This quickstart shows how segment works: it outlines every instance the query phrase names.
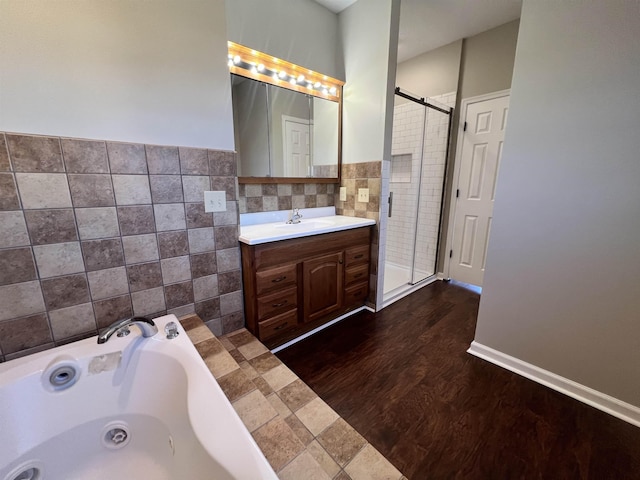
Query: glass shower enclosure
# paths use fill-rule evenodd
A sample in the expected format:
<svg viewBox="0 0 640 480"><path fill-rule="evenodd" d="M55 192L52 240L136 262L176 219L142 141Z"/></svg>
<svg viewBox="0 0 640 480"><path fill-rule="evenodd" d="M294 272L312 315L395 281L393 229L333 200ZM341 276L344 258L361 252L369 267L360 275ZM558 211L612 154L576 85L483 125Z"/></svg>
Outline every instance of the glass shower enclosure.
<svg viewBox="0 0 640 480"><path fill-rule="evenodd" d="M389 212L387 222L386 247L384 270L384 304L403 296L431 278L435 278L439 244L445 177L455 93L427 99L415 96L397 87L395 97L392 144L392 155L389 176Z"/></svg>

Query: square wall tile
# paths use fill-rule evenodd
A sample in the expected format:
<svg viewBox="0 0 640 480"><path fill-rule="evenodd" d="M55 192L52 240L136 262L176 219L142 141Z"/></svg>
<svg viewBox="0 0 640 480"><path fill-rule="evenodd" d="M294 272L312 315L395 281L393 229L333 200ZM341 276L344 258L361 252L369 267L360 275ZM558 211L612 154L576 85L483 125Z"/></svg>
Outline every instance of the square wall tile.
<svg viewBox="0 0 640 480"><path fill-rule="evenodd" d="M111 206L115 205L115 198L110 175L104 174L69 174L68 177L73 204L76 207L96 207Z"/></svg>
<svg viewBox="0 0 640 480"><path fill-rule="evenodd" d="M153 261L159 259L156 236L152 234L148 234L144 235L140 235L123 237L122 240L124 250L125 260L127 264L139 263Z"/></svg>
<svg viewBox="0 0 640 480"><path fill-rule="evenodd" d="M115 237L120 235L117 213L115 207L100 207L98 208L81 208L75 210L79 233L81 240L86 240L102 238Z"/></svg>
<svg viewBox="0 0 640 480"><path fill-rule="evenodd" d="M31 248L24 247L18 248L0 250L0 285L5 285L15 283L19 283L37 279L37 274Z"/></svg>
<svg viewBox="0 0 640 480"><path fill-rule="evenodd" d="M203 149L180 147L179 151L181 170L182 175L209 175L209 163L207 151Z"/></svg>
<svg viewBox="0 0 640 480"><path fill-rule="evenodd" d="M101 141L96 141L72 139L62 139L61 142L64 161L68 173L108 173L109 171L107 152L105 142Z"/></svg>
<svg viewBox="0 0 640 480"><path fill-rule="evenodd" d="M22 211L0 211L0 248L16 247L21 246L28 246L30 243L24 216Z"/></svg>
<svg viewBox="0 0 640 480"><path fill-rule="evenodd" d="M132 304L130 295L124 295L108 299L96 301L94 303L94 310L98 329L106 328L114 322L132 317L133 313Z"/></svg>
<svg viewBox="0 0 640 480"><path fill-rule="evenodd" d="M151 196L148 176L144 175L112 175L112 178L116 201L117 205L126 205L151 204Z"/></svg>
<svg viewBox="0 0 640 480"><path fill-rule="evenodd" d="M263 193L262 184L245 184L244 187L245 191L245 195L244 196L248 198L253 197L262 197Z"/></svg>
<svg viewBox="0 0 640 480"><path fill-rule="evenodd" d="M190 255L192 276L194 279L213 274L217 272L217 261L215 252L208 252L206 253Z"/></svg>
<svg viewBox="0 0 640 480"><path fill-rule="evenodd" d="M208 150L210 176L223 176L228 177L237 175L237 164L235 152L225 151Z"/></svg>
<svg viewBox="0 0 640 480"><path fill-rule="evenodd" d="M227 201L232 201L237 200L237 177L211 177L211 189L216 191L220 190L224 190L226 193L226 197Z"/></svg>
<svg viewBox="0 0 640 480"><path fill-rule="evenodd" d="M142 316L152 314L166 309L163 286L151 289L137 292L131 294L133 306L134 315L140 315Z"/></svg>
<svg viewBox="0 0 640 480"><path fill-rule="evenodd" d="M36 281L35 281L0 286L0 304L2 307L0 310L0 321L45 312L45 306L42 292L40 282ZM3 347L3 351L7 352Z"/></svg>
<svg viewBox="0 0 640 480"><path fill-rule="evenodd" d="M219 296L218 283L217 275L213 274L193 279L194 300L197 302L210 298Z"/></svg>
<svg viewBox="0 0 640 480"><path fill-rule="evenodd" d="M220 250L229 248L238 247L239 236L238 227L234 225L230 226L216 226L214 230L216 248Z"/></svg>
<svg viewBox="0 0 640 480"><path fill-rule="evenodd" d="M97 300L122 295L129 293L129 288L125 266L88 272L87 276L91 292L92 299Z"/></svg>
<svg viewBox="0 0 640 480"><path fill-rule="evenodd" d="M55 209L53 210L29 210L25 211L25 217L32 244L36 245L78 241L75 218L72 209Z"/></svg>
<svg viewBox="0 0 640 480"><path fill-rule="evenodd" d="M0 133L0 171L4 172L11 171L11 167L7 148L6 139L4 133Z"/></svg>
<svg viewBox="0 0 640 480"><path fill-rule="evenodd" d="M23 208L27 209L50 208L64 208L72 206L70 192L66 174L48 173L17 173L16 178Z"/></svg>
<svg viewBox="0 0 640 480"><path fill-rule="evenodd" d="M213 227L213 214L204 211L204 201L199 203L189 203L185 204L187 228L196 228Z"/></svg>
<svg viewBox="0 0 640 480"><path fill-rule="evenodd" d="M150 175L150 186L153 203L170 203L183 202L182 177L178 175Z"/></svg>
<svg viewBox="0 0 640 480"><path fill-rule="evenodd" d="M195 303L195 309L196 313L203 321L207 321L221 317L220 306L220 299L216 297L210 299Z"/></svg>
<svg viewBox="0 0 640 480"><path fill-rule="evenodd" d="M161 260L162 276L162 280L165 285L184 281L191 280L191 273L189 256L181 256Z"/></svg>
<svg viewBox="0 0 640 480"><path fill-rule="evenodd" d="M151 205L143 205L141 206L125 206L117 207L117 211L121 234L122 236L150 233L156 232L153 208Z"/></svg>
<svg viewBox="0 0 640 480"><path fill-rule="evenodd" d="M239 269L234 271L226 272L218 274L218 289L220 295L235 292L242 289L242 282L241 273Z"/></svg>
<svg viewBox="0 0 640 480"><path fill-rule="evenodd" d="M204 191L210 190L210 180L208 176L183 176L182 178L184 197L184 202L204 202Z"/></svg>
<svg viewBox="0 0 640 480"><path fill-rule="evenodd" d="M107 142L107 151L109 159L110 167L111 172L115 174L147 174L147 165L144 145L140 144Z"/></svg>
<svg viewBox="0 0 640 480"><path fill-rule="evenodd" d="M85 241L81 243L83 255L87 271L92 271L106 269L124 265L124 259L122 243L120 238L112 239Z"/></svg>
<svg viewBox="0 0 640 480"><path fill-rule="evenodd" d="M225 315L244 310L243 309L243 296L241 291L220 295L220 310L222 315Z"/></svg>
<svg viewBox="0 0 640 480"><path fill-rule="evenodd" d="M16 210L20 209L20 206L18 194L13 174L9 173L0 173L0 210Z"/></svg>
<svg viewBox="0 0 640 480"><path fill-rule="evenodd" d="M8 354L32 348L53 341L46 314L42 313L36 315L0 322L0 346L4 354Z"/></svg>
<svg viewBox="0 0 640 480"><path fill-rule="evenodd" d="M162 286L162 276L160 262L151 262L149 263L145 263L127 266L127 271L131 292L140 291Z"/></svg>
<svg viewBox="0 0 640 480"><path fill-rule="evenodd" d="M214 226L231 225L238 225L239 223L237 202L233 201L227 201L226 204L227 210L223 212L213 212Z"/></svg>
<svg viewBox="0 0 640 480"><path fill-rule="evenodd" d="M218 272L222 272L239 269L240 267L240 252L239 247L223 250L219 250L216 252L216 256Z"/></svg>
<svg viewBox="0 0 640 480"><path fill-rule="evenodd" d="M46 245L34 246L33 248L38 269L41 278L46 278L56 276L67 275L84 271L84 263L79 242L69 242L67 243L61 243Z"/></svg>
<svg viewBox="0 0 640 480"><path fill-rule="evenodd" d="M165 286L166 308L171 309L181 306L194 303L193 290L193 286L191 281L185 281L187 282L178 283Z"/></svg>
<svg viewBox="0 0 640 480"><path fill-rule="evenodd" d="M54 339L57 341L85 333L96 331L96 323L93 308L91 303L84 303L86 304L77 305L57 310L53 310L49 312L50 323Z"/></svg>
<svg viewBox="0 0 640 480"><path fill-rule="evenodd" d="M33 136L24 135L6 134L7 142L14 171L19 172L64 172L60 143L59 139L55 137Z"/></svg>
<svg viewBox="0 0 640 480"><path fill-rule="evenodd" d="M245 321L243 311L233 312L233 313L222 316L221 323L222 333L225 334L238 330L244 327Z"/></svg>
<svg viewBox="0 0 640 480"><path fill-rule="evenodd" d="M90 302L89 290L86 275L83 273L78 274L42 280L42 288L46 306L48 310L58 309L88 302Z"/></svg>
<svg viewBox="0 0 640 480"><path fill-rule="evenodd" d="M167 258L185 255L189 254L188 238L187 231L174 231L170 232L166 232L158 233L158 239L160 258Z"/></svg>
<svg viewBox="0 0 640 480"><path fill-rule="evenodd" d="M146 145L145 147L146 151L148 170L150 174L180 174L180 164L178 152L178 147L173 147Z"/></svg>
<svg viewBox="0 0 640 480"><path fill-rule="evenodd" d="M175 203L173 204L156 204L153 206L157 231L185 230L186 226L184 203Z"/></svg>
<svg viewBox="0 0 640 480"><path fill-rule="evenodd" d="M197 228L197 229L188 229L189 245L189 249L192 254L215 250L215 244L213 228Z"/></svg>

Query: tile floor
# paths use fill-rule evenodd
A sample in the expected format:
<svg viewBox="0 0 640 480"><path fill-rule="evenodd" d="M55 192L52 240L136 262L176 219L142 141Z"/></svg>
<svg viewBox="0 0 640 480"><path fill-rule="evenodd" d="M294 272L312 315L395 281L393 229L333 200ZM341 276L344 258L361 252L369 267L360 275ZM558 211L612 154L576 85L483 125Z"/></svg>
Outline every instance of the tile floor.
<svg viewBox="0 0 640 480"><path fill-rule="evenodd" d="M207 365L280 479L299 479L370 480L374 479L407 480L400 472L249 332L245 328L217 339L196 315L181 318L182 324Z"/></svg>

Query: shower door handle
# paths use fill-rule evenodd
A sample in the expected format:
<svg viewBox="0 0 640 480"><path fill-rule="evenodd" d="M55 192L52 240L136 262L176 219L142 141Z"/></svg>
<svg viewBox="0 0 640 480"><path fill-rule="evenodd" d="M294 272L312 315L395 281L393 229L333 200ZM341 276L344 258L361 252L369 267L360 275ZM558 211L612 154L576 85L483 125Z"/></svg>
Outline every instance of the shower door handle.
<svg viewBox="0 0 640 480"><path fill-rule="evenodd" d="M392 217L393 196L393 192L390 192L389 195L388 203L389 205L388 212L388 216L389 218Z"/></svg>

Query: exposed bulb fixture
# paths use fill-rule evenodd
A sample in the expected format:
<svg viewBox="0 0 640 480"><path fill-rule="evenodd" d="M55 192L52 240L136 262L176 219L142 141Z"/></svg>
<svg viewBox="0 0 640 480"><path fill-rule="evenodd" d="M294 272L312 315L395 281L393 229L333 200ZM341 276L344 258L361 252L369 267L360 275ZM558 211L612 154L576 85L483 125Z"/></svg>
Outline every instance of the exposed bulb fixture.
<svg viewBox="0 0 640 480"><path fill-rule="evenodd" d="M234 63L232 58L231 57L228 61L228 66L230 67L234 66Z"/></svg>
<svg viewBox="0 0 640 480"><path fill-rule="evenodd" d="M265 68L264 64L260 63L259 65L258 63L257 69L259 72L263 72L265 69Z"/></svg>
<svg viewBox="0 0 640 480"><path fill-rule="evenodd" d="M239 55L235 55L233 59L233 63L237 65L238 64L240 64L242 60L240 56Z"/></svg>
<svg viewBox="0 0 640 480"><path fill-rule="evenodd" d="M292 85L296 85L297 83L295 77L291 77L290 82Z"/></svg>
<svg viewBox="0 0 640 480"><path fill-rule="evenodd" d="M251 67L251 72L255 74L257 74L258 73L258 69L255 65Z"/></svg>
<svg viewBox="0 0 640 480"><path fill-rule="evenodd" d="M321 82L317 81L318 82L315 82L314 86L316 89L320 89L322 85Z"/></svg>
<svg viewBox="0 0 640 480"><path fill-rule="evenodd" d="M304 82L305 78L305 76L301 74L297 77L297 82L300 83Z"/></svg>
<svg viewBox="0 0 640 480"><path fill-rule="evenodd" d="M331 87L329 90L329 91L331 95L335 95L337 91L336 87Z"/></svg>
<svg viewBox="0 0 640 480"><path fill-rule="evenodd" d="M281 70L278 75L280 77L278 78L284 79L287 75L285 71L283 70Z"/></svg>

